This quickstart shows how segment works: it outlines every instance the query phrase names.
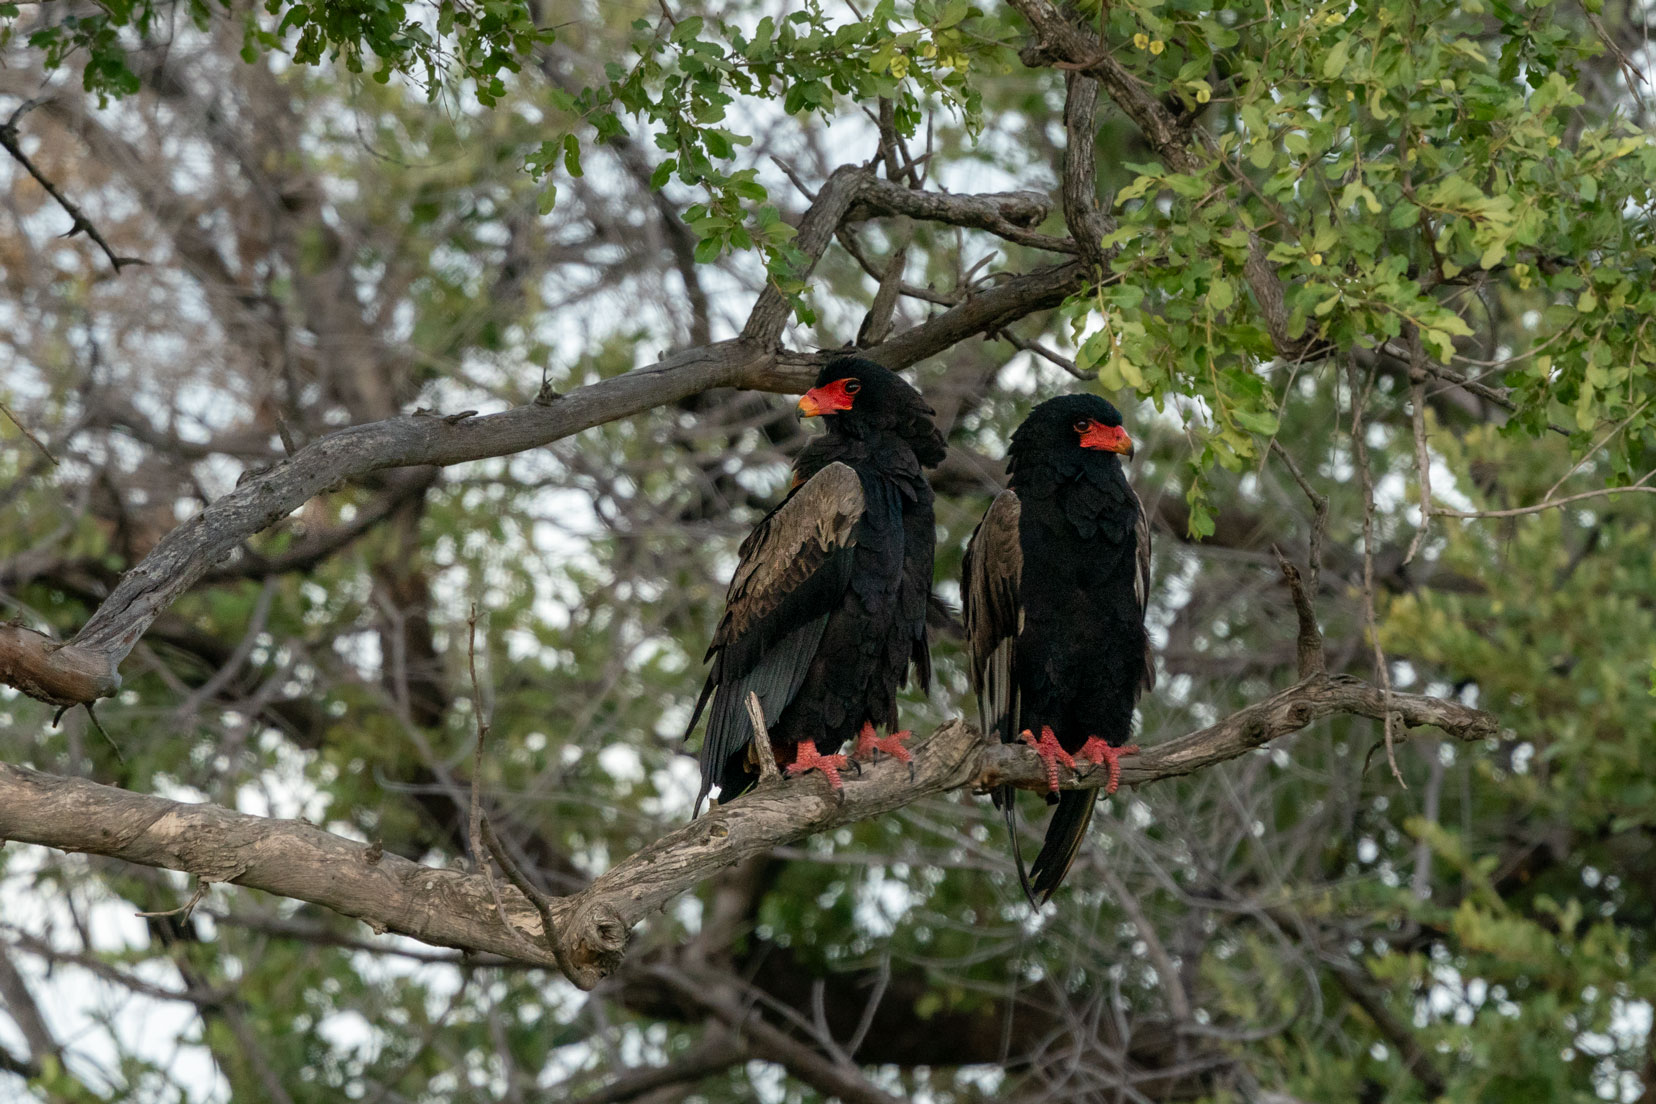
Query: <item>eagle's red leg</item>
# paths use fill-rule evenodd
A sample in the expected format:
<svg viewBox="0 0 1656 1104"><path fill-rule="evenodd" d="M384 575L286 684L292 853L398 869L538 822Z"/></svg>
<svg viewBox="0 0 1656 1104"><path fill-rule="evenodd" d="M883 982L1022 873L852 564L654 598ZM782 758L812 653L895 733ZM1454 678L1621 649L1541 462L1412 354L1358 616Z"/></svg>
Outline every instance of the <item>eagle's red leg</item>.
<svg viewBox="0 0 1656 1104"><path fill-rule="evenodd" d="M1022 733L1022 740L1034 748L1044 763L1047 771L1050 791L1055 794L1059 787L1058 763L1060 763L1074 770L1074 758L1061 747L1050 726L1042 726L1040 739L1038 741L1028 729Z"/></svg>
<svg viewBox="0 0 1656 1104"><path fill-rule="evenodd" d="M877 752L883 751L906 763L912 763L913 756L911 751L902 745L902 741L910 737L912 733L908 730L892 733L883 739L878 736L872 723L866 722L856 740L855 753L858 758L868 758L872 761Z"/></svg>
<svg viewBox="0 0 1656 1104"><path fill-rule="evenodd" d="M1136 753L1141 749L1138 745L1130 745L1116 748L1096 736L1091 736L1077 752L1077 756L1091 761L1095 766L1102 763L1108 766L1109 780L1103 790L1106 795L1112 794L1118 789L1120 778L1120 757Z"/></svg>
<svg viewBox="0 0 1656 1104"><path fill-rule="evenodd" d="M790 777L815 769L820 771L827 777L832 789L837 791L843 789L843 783L838 772L847 766L847 756L837 754L824 756L818 753L814 741L806 740L800 742L797 746L794 759L785 769Z"/></svg>

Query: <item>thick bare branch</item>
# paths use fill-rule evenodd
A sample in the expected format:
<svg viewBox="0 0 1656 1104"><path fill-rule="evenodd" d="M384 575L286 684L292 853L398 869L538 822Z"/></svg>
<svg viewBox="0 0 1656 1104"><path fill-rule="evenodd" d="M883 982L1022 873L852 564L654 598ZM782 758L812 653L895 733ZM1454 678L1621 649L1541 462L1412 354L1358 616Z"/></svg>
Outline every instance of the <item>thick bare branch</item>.
<svg viewBox="0 0 1656 1104"><path fill-rule="evenodd" d="M1034 790L1046 788L1046 770L1031 748L987 743L969 726L957 720L941 728L916 749L913 782L906 766L893 759L873 766L845 786L841 802L816 778L758 790L692 821L626 858L582 891L552 902L559 954L543 948L541 915L520 892L503 890L501 910L482 875L427 867L300 822L247 816L210 804L189 804L0 764L0 838L119 858L301 899L432 944L465 948L563 969L576 984L589 989L618 968L632 927L668 902L731 864L818 833L895 810L931 794L968 787L981 791L1003 784ZM1131 787L1185 775L1233 758L1335 713L1384 719L1387 707L1408 727L1432 725L1461 740L1483 739L1498 734L1492 715L1435 697L1383 691L1352 677L1311 676L1208 727L1157 745L1123 762L1122 781ZM1098 787L1105 773L1064 779L1065 788Z"/></svg>
<svg viewBox="0 0 1656 1104"><path fill-rule="evenodd" d="M0 625L0 681L48 704L66 706L89 702L111 695L119 688L120 682L115 663L100 653L66 646L22 625L8 623Z"/></svg>
<svg viewBox="0 0 1656 1104"><path fill-rule="evenodd" d="M67 646L40 639L31 653L22 649L28 638L0 638L0 679L38 698L60 704L87 702L112 693L119 685L118 666L154 620L207 572L225 563L244 540L270 526L331 486L388 467L444 465L519 452L714 387L738 384L767 367L771 358L740 342L726 342L680 354L660 365L601 381L546 404L533 403L491 415L459 419L412 415L352 427L313 442L264 474L248 480L167 535L121 582ZM7 643L16 656L7 666Z"/></svg>
<svg viewBox="0 0 1656 1104"><path fill-rule="evenodd" d="M885 179L870 179L861 190L858 203L849 210L847 221L896 215L987 231L1015 243L1062 253L1078 253L1077 242L1039 233L1032 229L1046 219L1051 210L1050 199L1045 194L1027 191L970 195L958 195L905 187Z"/></svg>

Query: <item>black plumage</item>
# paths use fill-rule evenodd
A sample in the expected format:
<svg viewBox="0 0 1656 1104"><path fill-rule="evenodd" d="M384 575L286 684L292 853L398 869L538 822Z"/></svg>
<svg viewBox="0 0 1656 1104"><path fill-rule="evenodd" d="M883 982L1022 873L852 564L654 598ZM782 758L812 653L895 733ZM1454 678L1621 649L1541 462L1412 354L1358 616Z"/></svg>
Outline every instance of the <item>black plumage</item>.
<svg viewBox="0 0 1656 1104"><path fill-rule="evenodd" d="M702 778L697 807L715 785L725 801L751 787L757 778L746 698L758 694L778 764L798 770L819 764L837 787L838 750L867 726L895 728L897 696L912 662L922 689L929 689L931 667L925 626L934 554L933 494L921 469L940 463L946 448L923 399L913 387L877 363L840 357L823 369L814 388L799 402L802 414L824 416L828 431L805 446L794 466L794 483L786 499L763 519L741 546L724 613L706 656L713 663L688 730L711 702L700 758ZM906 757L908 753L889 738L876 744Z"/></svg>
<svg viewBox="0 0 1656 1104"><path fill-rule="evenodd" d="M963 607L972 682L984 732L997 732L1003 742L1025 741L1039 746L1057 792L1057 764L1081 755L1110 767L1112 793L1118 773L1116 758L1125 753L1139 692L1153 686L1154 668L1143 623L1148 584L1150 543L1146 517L1119 461L1133 449L1116 408L1096 395L1067 395L1039 404L1012 437L1009 452L1010 488L995 498L970 540L963 567ZM1042 849L1027 873L1018 849L1012 788L1000 787L992 797L1006 813L1023 886L1034 904L1049 899L1071 866L1098 797L1096 788L1048 794L1056 806Z"/></svg>

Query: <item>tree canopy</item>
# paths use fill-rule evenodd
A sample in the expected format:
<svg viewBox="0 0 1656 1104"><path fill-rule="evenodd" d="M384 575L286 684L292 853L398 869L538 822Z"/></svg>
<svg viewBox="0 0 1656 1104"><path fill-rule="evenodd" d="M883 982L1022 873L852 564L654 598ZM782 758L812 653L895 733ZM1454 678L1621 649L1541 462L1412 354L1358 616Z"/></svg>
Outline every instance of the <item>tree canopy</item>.
<svg viewBox="0 0 1656 1104"><path fill-rule="evenodd" d="M0 867L0 1086L38 1100L1046 1100L1254 1102L1656 1100L1656 667L1655 150L1645 9L1612 3L1199 1L643 4L12 0L0 16L0 604ZM906 372L934 406L952 451L932 479L939 496L934 691L903 702L921 744L915 783L895 762L868 770L838 805L810 780L764 788L687 824L696 765L682 738L738 541L780 495L805 434L785 400L844 348ZM979 741L953 609L964 541L1001 483L1006 438L1035 401L1091 387L1119 405L1140 448L1131 474L1157 531L1150 618L1162 683L1141 705L1137 755L1054 904L1037 916L1022 898L1001 819L973 789L1042 783L1034 754Z"/></svg>

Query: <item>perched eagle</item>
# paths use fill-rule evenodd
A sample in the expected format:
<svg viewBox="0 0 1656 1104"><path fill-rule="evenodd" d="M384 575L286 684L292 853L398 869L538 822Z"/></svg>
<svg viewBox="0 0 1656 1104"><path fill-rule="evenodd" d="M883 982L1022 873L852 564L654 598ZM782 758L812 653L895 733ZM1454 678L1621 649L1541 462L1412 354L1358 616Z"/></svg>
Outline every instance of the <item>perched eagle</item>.
<svg viewBox="0 0 1656 1104"><path fill-rule="evenodd" d="M1055 811L1034 865L1026 872L1018 845L1012 787L998 787L993 801L1006 812L1023 889L1037 907L1051 897L1072 864L1099 794L1096 789L1058 791L1058 762L1073 768L1076 755L1109 767L1107 793L1113 793L1119 781L1119 756L1138 750L1127 746L1139 692L1153 686L1154 668L1143 623L1149 579L1150 534L1142 507L1118 459L1134 451L1116 407L1094 395L1067 395L1039 404L1012 437L1009 452L1010 488L996 497L970 540L963 565L963 609L971 677L985 734L998 731L1003 743L1021 739L1035 747L1046 763Z"/></svg>
<svg viewBox="0 0 1656 1104"><path fill-rule="evenodd" d="M929 689L930 667L926 620L935 546L933 495L921 468L938 465L945 455L945 443L931 421L932 410L912 386L880 365L859 358L839 358L827 365L797 406L803 416L824 418L828 432L809 443L795 462L793 487L739 547L740 561L728 589L725 610L706 656L713 665L689 725L691 733L711 700L700 756L702 779L696 808L715 785L725 801L751 787L758 776L746 699L754 691L762 707L777 762L791 774L820 769L837 790L846 758L837 751L855 736L858 756L881 749L908 761L897 727L896 697L913 662L922 689ZM876 725L891 733L879 739Z"/></svg>

